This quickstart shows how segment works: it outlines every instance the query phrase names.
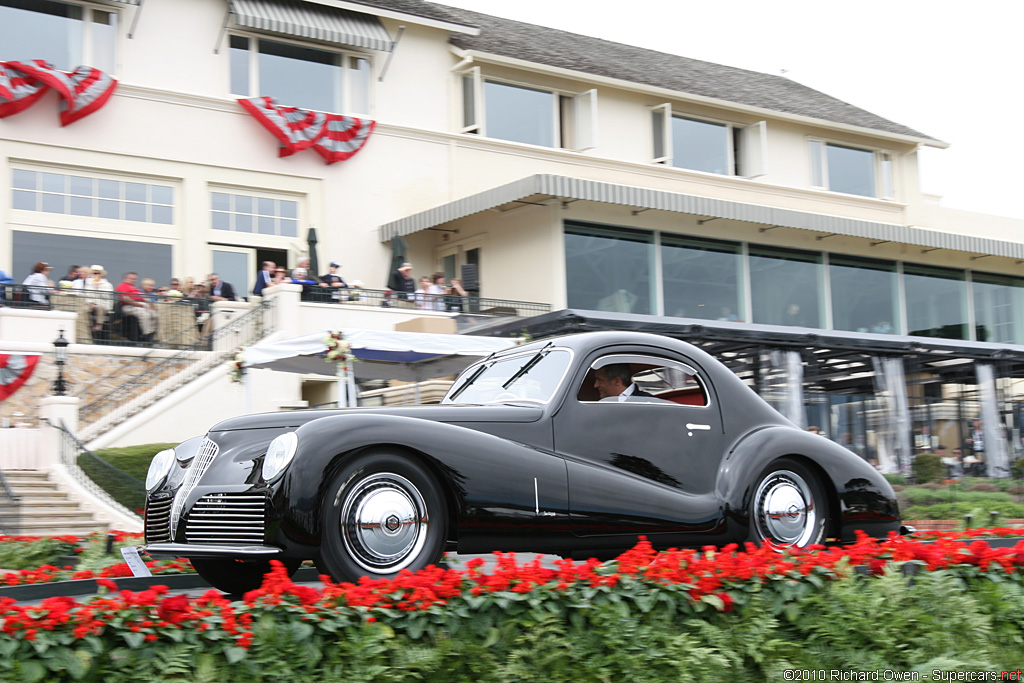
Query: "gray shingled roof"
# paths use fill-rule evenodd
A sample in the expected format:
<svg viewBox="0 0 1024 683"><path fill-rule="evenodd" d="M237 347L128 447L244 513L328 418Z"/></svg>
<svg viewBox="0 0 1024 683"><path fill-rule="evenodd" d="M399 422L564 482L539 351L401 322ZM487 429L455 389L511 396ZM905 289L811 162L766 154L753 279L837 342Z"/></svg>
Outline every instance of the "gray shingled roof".
<svg viewBox="0 0 1024 683"><path fill-rule="evenodd" d="M449 42L460 48L515 58L555 67L643 84L799 116L929 140L934 138L783 77L693 59L526 23L506 19L420 0L352 0L361 4L479 28L480 35L452 34Z"/></svg>

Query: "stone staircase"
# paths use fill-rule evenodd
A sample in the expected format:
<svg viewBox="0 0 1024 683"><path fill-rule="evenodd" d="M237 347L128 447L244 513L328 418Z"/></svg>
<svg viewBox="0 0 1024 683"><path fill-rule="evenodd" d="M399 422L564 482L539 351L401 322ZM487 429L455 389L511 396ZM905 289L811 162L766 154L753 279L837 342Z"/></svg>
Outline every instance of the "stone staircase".
<svg viewBox="0 0 1024 683"><path fill-rule="evenodd" d="M84 509L78 501L72 499L51 476L48 472L39 470L5 470L4 475L13 493L20 498L20 535L30 536L53 535L84 535L95 531L107 529L107 525L96 520L92 513Z"/></svg>

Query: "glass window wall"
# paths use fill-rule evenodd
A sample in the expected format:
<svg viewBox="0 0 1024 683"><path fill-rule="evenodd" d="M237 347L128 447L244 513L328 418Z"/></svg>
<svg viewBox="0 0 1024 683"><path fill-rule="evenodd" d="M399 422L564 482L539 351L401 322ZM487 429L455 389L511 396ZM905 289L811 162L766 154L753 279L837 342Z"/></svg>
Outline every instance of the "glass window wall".
<svg viewBox="0 0 1024 683"><path fill-rule="evenodd" d="M769 324L817 328L824 327L823 302L823 278L822 257L819 253L751 245L749 252L753 322Z"/></svg>
<svg viewBox="0 0 1024 683"><path fill-rule="evenodd" d="M968 339L968 328L966 280L964 271L909 264L904 264L904 277L908 330L908 335L957 339Z"/></svg>
<svg viewBox="0 0 1024 683"><path fill-rule="evenodd" d="M713 320L735 321L745 319L741 298L742 287L741 283L742 263L741 246L737 243L687 238L668 235L663 235L661 248L664 300L664 311L666 315Z"/></svg>
<svg viewBox="0 0 1024 683"><path fill-rule="evenodd" d="M565 223L565 246L568 307L581 309L648 314L654 313L652 294L655 252L652 232L648 232Z"/></svg>
<svg viewBox="0 0 1024 683"><path fill-rule="evenodd" d="M1024 278L1016 278L1003 275L980 273L972 273L972 287L975 311L976 336L978 341L1024 344Z"/></svg>
<svg viewBox="0 0 1024 683"><path fill-rule="evenodd" d="M890 334L899 333L899 302L897 264L893 262L829 254L829 272L831 289L833 329Z"/></svg>

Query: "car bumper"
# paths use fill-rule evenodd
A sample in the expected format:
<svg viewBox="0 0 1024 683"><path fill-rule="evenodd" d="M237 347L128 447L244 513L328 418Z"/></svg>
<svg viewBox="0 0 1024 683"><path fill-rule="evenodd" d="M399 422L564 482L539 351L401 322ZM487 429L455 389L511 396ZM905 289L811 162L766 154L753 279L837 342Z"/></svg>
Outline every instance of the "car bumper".
<svg viewBox="0 0 1024 683"><path fill-rule="evenodd" d="M283 553L282 548L258 545L241 546L237 545L216 545L176 543L153 543L143 547L144 552L153 557L169 557L226 558L249 559L271 559Z"/></svg>

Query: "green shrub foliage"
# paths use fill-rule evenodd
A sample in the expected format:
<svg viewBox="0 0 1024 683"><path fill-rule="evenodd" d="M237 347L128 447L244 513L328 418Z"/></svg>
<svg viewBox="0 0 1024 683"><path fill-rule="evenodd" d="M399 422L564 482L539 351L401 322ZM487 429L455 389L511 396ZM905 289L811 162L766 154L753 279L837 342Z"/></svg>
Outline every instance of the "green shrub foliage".
<svg viewBox="0 0 1024 683"><path fill-rule="evenodd" d="M793 553L751 548L654 553L645 541L611 564L560 562L556 570L502 556L489 575L470 562L465 571L433 568L387 580L314 587L292 584L282 566L267 576L263 588L232 602L214 590L197 599L168 595L161 587L139 593L121 592L106 578L99 582L112 592L85 603L55 597L33 608L0 597L0 681L92 681L108 683L159 681L450 682L708 681L783 681L786 669L915 672L1017 669L1024 646L1024 547L993 548L983 541L964 542L945 536L933 545L897 538L882 542L864 538L849 548ZM919 570L911 575L904 570L908 563Z"/></svg>

